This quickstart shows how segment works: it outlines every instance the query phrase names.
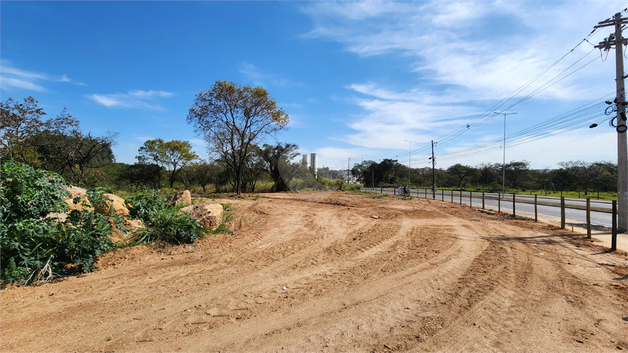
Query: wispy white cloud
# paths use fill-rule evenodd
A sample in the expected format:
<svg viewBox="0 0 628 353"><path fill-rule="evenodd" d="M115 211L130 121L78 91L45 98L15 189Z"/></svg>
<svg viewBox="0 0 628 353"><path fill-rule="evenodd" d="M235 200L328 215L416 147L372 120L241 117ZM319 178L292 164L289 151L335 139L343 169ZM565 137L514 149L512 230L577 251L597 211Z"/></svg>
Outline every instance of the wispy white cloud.
<svg viewBox="0 0 628 353"><path fill-rule="evenodd" d="M612 0L537 3L533 7L529 1L435 0L420 2L362 1L340 2L308 2L300 8L313 19L314 28L302 37L330 40L340 43L345 50L364 58L386 54L406 59L408 63L409 82L417 82L413 87L400 91L377 82L349 83L346 87L354 97L351 101L362 109L363 113L356 116L346 125L354 131L336 139L357 147L403 149L407 140L427 142L432 138L445 135L481 113L495 102L514 94L511 104L538 90L534 100L556 100L567 102L590 99L613 89L610 84L599 77L614 77L614 65L601 65L599 59L577 73L562 80L550 80L591 51L591 45L584 43L571 52L566 58L522 91L517 91L571 49L587 35L596 23L622 9ZM595 51L565 72L572 72L595 58ZM578 13L578 21L572 18Z"/></svg>
<svg viewBox="0 0 628 353"><path fill-rule="evenodd" d="M154 139L154 137L143 135L134 135L135 139L141 142L144 142L148 140Z"/></svg>
<svg viewBox="0 0 628 353"><path fill-rule="evenodd" d="M129 91L128 95L139 99L165 98L167 98L173 96L174 94L169 92L163 91L159 91L151 90L147 91L137 90L132 90L134 91Z"/></svg>
<svg viewBox="0 0 628 353"><path fill-rule="evenodd" d="M299 103L280 103L280 106L284 108L302 108L303 106L303 104Z"/></svg>
<svg viewBox="0 0 628 353"><path fill-rule="evenodd" d="M47 90L43 85L44 82L59 82L70 83L80 85L84 85L84 84L71 79L66 75L57 76L44 73L25 70L23 70L13 66L12 63L6 60L0 60L0 84L2 89L16 88L39 92L43 92Z"/></svg>
<svg viewBox="0 0 628 353"><path fill-rule="evenodd" d="M203 148L207 147L207 143L205 140L201 139L190 139L189 141L194 147Z"/></svg>
<svg viewBox="0 0 628 353"><path fill-rule="evenodd" d="M397 92L389 90L373 83L367 84L353 84L347 87L362 95L353 99L353 103L361 107L365 113L355 117L348 125L355 132L333 139L354 145L368 148L387 149L402 149L407 147L405 140L420 142L425 142L433 138L435 131L454 126L461 126L467 123L463 119L475 113L475 109L458 101L456 97L444 98L441 101L427 92L416 89L405 92Z"/></svg>
<svg viewBox="0 0 628 353"><path fill-rule="evenodd" d="M32 91L41 92L47 90L42 86L33 82L33 80L23 79L12 77L5 77L4 75L0 75L0 83L3 89L5 89L9 87L13 87Z"/></svg>
<svg viewBox="0 0 628 353"><path fill-rule="evenodd" d="M109 108L130 108L154 110L164 110L165 108L155 102L157 100L161 98L168 98L173 96L175 94L168 92L151 90L147 91L139 90L135 90L125 93L101 94L93 94L86 96L97 103L105 106Z"/></svg>
<svg viewBox="0 0 628 353"><path fill-rule="evenodd" d="M245 62L241 64L239 71L243 75L256 86L266 86L270 85L286 87L284 86L300 86L301 84L297 82L287 79L279 77L278 75L265 72L254 65L253 64Z"/></svg>
<svg viewBox="0 0 628 353"><path fill-rule="evenodd" d="M368 1L329 3L316 2L303 6L302 10L314 18L315 28L306 36L334 40L344 45L346 50L362 56L369 56L393 53L414 59L413 71L436 84L453 85L463 91L469 99L498 99L510 93L533 77L566 52L589 32L593 25L614 9L612 0L599 0L594 7L591 2L577 1L562 4L551 4L545 3L541 6L529 6L530 2L504 1L438 1L424 2L398 2ZM579 79L570 78L543 92L539 97L558 99L579 99L600 87L586 87L579 83L588 78L599 77L600 69L579 73ZM577 51L572 58L559 65L545 77L551 77L578 58L582 52ZM579 21L557 21L556 18L565 18L565 13L584 15ZM578 87L577 94L562 94L566 88ZM578 36L574 37L574 22L580 23ZM582 23L586 18L590 26L583 30ZM540 79L536 86L530 86L531 91L546 81Z"/></svg>

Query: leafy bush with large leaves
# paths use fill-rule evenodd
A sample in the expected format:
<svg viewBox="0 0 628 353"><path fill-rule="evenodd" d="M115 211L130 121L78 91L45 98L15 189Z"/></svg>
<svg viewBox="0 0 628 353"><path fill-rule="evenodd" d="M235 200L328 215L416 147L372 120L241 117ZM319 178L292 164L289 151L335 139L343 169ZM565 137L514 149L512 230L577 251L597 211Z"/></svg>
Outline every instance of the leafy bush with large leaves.
<svg viewBox="0 0 628 353"><path fill-rule="evenodd" d="M7 161L0 166L0 242L1 280L2 284L16 282L29 283L45 269L52 275L67 275L78 271L87 272L93 271L94 257L112 248L113 244L108 236L113 228L103 215L87 210L81 211L73 210L65 222L45 217L52 212L65 212L68 208L63 198L71 195L62 187L67 184L62 177L54 173L34 169L28 165ZM88 197L93 204L99 203L101 196L97 193L88 193Z"/></svg>
<svg viewBox="0 0 628 353"><path fill-rule="evenodd" d="M135 240L138 242L167 242L171 244L191 243L197 240L203 233L203 227L198 221L192 218L186 213L178 214L177 211L180 207L166 205L166 197L161 195L159 190L146 190L146 191L126 199L126 201L130 206L130 217L142 220L146 228L135 233Z"/></svg>

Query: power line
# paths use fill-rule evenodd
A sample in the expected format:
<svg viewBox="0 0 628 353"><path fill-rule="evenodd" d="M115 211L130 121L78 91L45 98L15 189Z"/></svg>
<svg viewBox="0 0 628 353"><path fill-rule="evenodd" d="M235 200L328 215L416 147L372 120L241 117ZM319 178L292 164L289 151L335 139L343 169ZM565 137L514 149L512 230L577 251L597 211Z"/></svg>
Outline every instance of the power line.
<svg viewBox="0 0 628 353"><path fill-rule="evenodd" d="M501 109L501 107L511 100L539 79L578 48L583 42L587 41L586 38L582 40L566 53L508 96L493 105L488 109L477 117L469 122L464 126L436 140L442 145L462 135L472 127L476 127L493 118L492 111L499 110L507 110L517 105L542 92L552 86L556 84L597 60L597 58L588 62L567 75L557 80L557 78L563 74L575 65L593 52L595 48L590 51L581 57L572 64L532 92L511 105L507 108ZM416 153L431 149L430 143L425 143L418 148L407 153L402 153L401 155ZM592 31L587 37L589 37L596 31Z"/></svg>
<svg viewBox="0 0 628 353"><path fill-rule="evenodd" d="M584 42L592 44L588 39L598 30L594 28L588 35L563 55L506 97L494 104L480 115L463 126L436 140L441 145L459 137L472 127L476 127L493 118L492 112L496 110L508 110L515 106L524 102L564 80L600 58L596 57L570 72L572 68L592 53L595 48L583 55L570 65L525 96L516 101L506 108L501 108L537 81L576 50ZM548 130L567 132L580 127L579 123L591 122L593 118L600 122L600 114L597 105L601 105L597 100L546 121L509 135L507 139L518 139L510 145L516 145L551 136ZM495 147L496 140L463 150L469 153L483 153L500 147ZM419 154L430 149L432 144L426 143L415 149L405 153L401 153L397 157L409 155L413 153ZM461 155L461 151L447 155L444 159L448 159ZM594 104L597 106L587 106ZM601 120L610 120L605 118Z"/></svg>
<svg viewBox="0 0 628 353"><path fill-rule="evenodd" d="M606 103L598 99L548 120L535 125L515 132L507 136L506 140L516 140L509 145L515 146L574 130L588 125L592 122L603 122L612 119L601 113ZM451 153L445 154L440 160L444 160L485 153L500 149L501 145L495 145L500 143L501 139L496 139ZM602 99L611 96L614 92L600 98Z"/></svg>

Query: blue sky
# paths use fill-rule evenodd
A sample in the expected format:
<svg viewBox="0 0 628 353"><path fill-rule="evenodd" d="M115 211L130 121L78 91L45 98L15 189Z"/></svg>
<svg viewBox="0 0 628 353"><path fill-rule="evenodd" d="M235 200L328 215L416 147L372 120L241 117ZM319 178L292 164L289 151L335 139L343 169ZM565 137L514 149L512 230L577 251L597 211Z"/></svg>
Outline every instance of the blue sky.
<svg viewBox="0 0 628 353"><path fill-rule="evenodd" d="M302 153L318 153L319 167L346 168L348 157L353 162L394 158L407 165L412 141L411 167L427 167L430 141L435 140L437 167L445 168L456 163L471 165L502 162L503 115L492 114L494 110L516 113L507 117L506 161L529 160L533 168L555 168L560 161L617 161L616 132L605 121L603 101L614 97L615 56L592 48L612 32L608 27L590 34L594 25L624 9L628 4L621 1L437 1L247 2L21 2L3 1L0 5L0 99L35 97L50 117L58 115L64 107L81 122L82 129L101 136L109 131L120 133L114 151L118 162L132 163L145 139L189 140L200 155L207 156L206 144L185 121L196 92L209 89L217 79L265 87L291 117L290 128L265 141L297 143ZM587 128L591 122L604 122L594 129ZM574 110L591 103L581 114ZM533 83L526 84L543 72Z"/></svg>

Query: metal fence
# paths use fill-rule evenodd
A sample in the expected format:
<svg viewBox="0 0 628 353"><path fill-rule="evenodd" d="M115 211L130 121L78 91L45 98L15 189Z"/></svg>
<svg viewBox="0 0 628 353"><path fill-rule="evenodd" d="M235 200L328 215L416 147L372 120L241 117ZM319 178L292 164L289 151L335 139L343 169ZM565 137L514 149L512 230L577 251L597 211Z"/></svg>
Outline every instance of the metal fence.
<svg viewBox="0 0 628 353"><path fill-rule="evenodd" d="M611 201L558 197L552 197L536 195L491 193L436 189L408 189L408 196L412 196L443 201L480 208L484 210L488 209L510 214L524 216L534 219L535 223L539 218L539 214L550 217L560 218L560 228L565 230L568 213L570 219L580 219L587 230L587 237L591 239L592 215L595 220L595 225L611 228L612 234L611 250L616 250L617 225L616 218L617 212L615 199ZM362 191L399 195L401 190L397 188L363 188Z"/></svg>

